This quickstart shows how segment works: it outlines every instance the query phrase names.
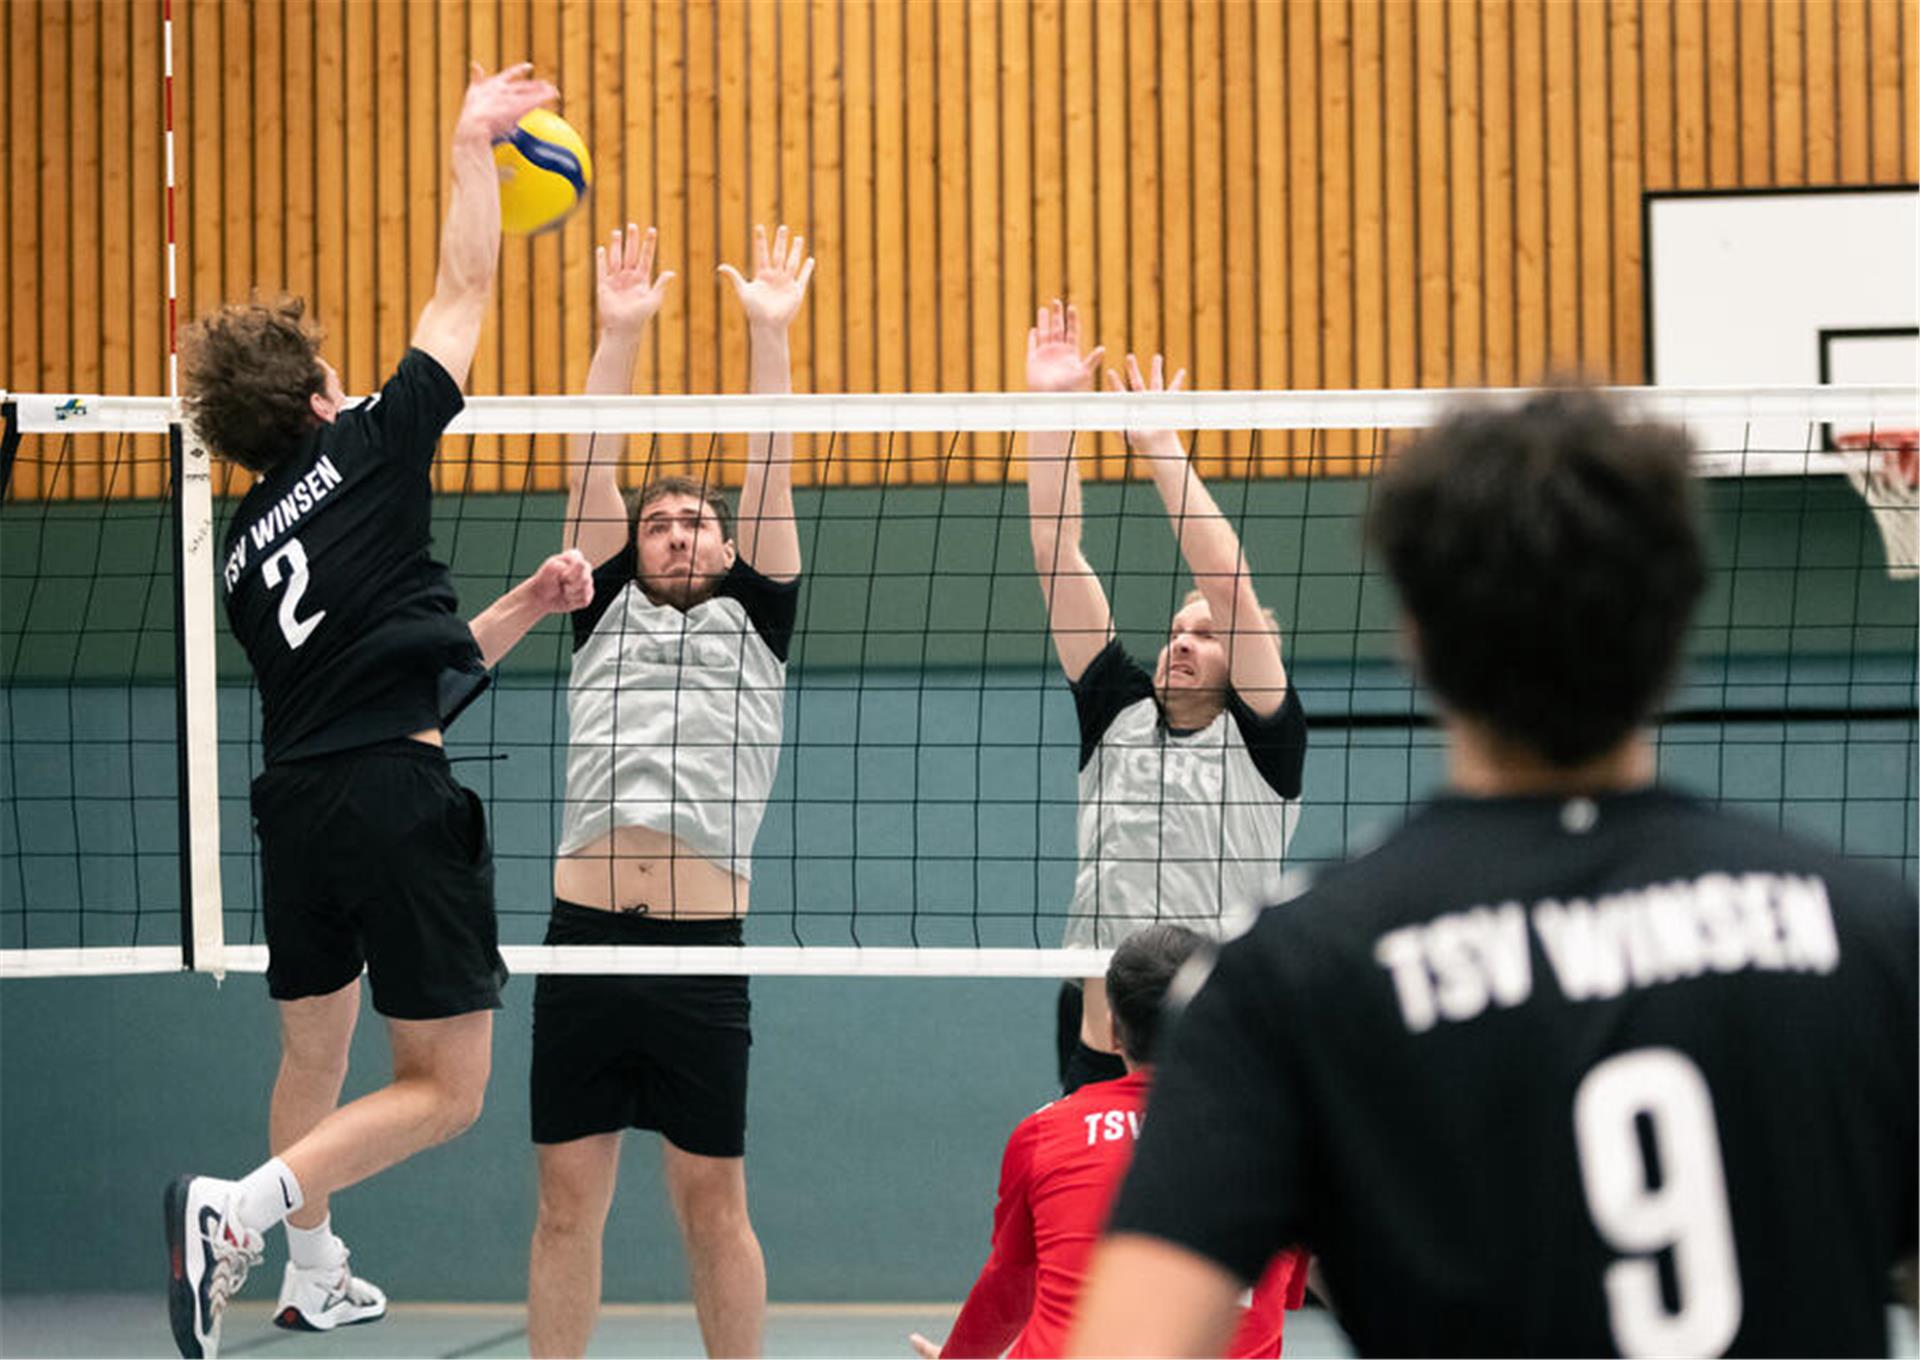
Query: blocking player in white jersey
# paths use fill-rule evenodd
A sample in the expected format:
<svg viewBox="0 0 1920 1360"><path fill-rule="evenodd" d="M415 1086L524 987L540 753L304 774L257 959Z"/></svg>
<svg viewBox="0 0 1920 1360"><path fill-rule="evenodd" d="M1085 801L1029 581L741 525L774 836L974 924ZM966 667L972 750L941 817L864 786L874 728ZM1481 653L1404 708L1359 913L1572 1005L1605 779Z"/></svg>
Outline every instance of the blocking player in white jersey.
<svg viewBox="0 0 1920 1360"><path fill-rule="evenodd" d="M1278 625L1260 602L1239 540L1170 431L1130 432L1129 451L1149 469L1196 587L1172 618L1168 638L1151 672L1128 655L1115 636L1108 597L1081 549L1081 484L1067 433L1038 433L1028 438L1027 471L1031 541L1054 647L1074 695L1080 726L1078 869L1065 946L1110 949L1143 923L1169 921L1218 940L1246 927L1256 910L1279 899L1281 859L1297 818L1306 740L1304 712L1283 663ZM1039 311L1028 341L1027 381L1030 391L1070 392L1091 389L1103 350L1081 353L1077 311L1057 300ZM1124 1062L1112 1052L1103 977L1084 978L1081 1031L1063 1076L1066 1089L1124 1075ZM1126 377L1108 373L1115 390L1179 390L1183 373L1167 383L1158 355L1145 376L1129 354Z"/></svg>
<svg viewBox="0 0 1920 1360"><path fill-rule="evenodd" d="M593 605L575 614L567 788L549 945L739 946L750 893L752 849L780 757L786 667L802 566L791 493L789 435L751 439L737 522L719 491L687 478L656 478L625 502L615 476L624 440L604 436L574 440L564 541L595 565ZM710 1355L757 1356L765 1312L765 1264L748 1215L743 1161L750 1003L745 976L586 977L546 975L536 988L531 1106L541 1185L529 1284L529 1340L534 1355L580 1355L592 1334L601 1295L602 1243L625 1128L662 1134L665 1179L687 1254L702 1337ZM660 306L670 273L653 276L656 234L631 224L598 253L600 336L587 379L589 393L627 393L643 327ZM802 304L814 262L783 225L771 240L756 228L753 277L721 265L749 323L752 391L763 395L791 390L787 329Z"/></svg>

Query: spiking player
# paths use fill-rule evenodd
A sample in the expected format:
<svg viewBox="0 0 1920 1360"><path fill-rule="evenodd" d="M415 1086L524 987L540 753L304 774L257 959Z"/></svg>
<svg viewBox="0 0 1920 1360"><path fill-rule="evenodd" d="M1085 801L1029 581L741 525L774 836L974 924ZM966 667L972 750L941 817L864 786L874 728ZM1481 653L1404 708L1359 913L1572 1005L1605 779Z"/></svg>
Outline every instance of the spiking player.
<svg viewBox="0 0 1920 1360"><path fill-rule="evenodd" d="M1108 598L1081 549L1081 483L1066 433L1033 434L1027 442L1028 507L1032 549L1056 654L1073 692L1080 725L1078 869L1065 946L1109 949L1144 922L1180 923L1216 940L1240 929L1281 895L1280 862L1297 817L1307 733L1303 710L1283 663L1278 625L1260 603L1241 544L1171 432L1130 433L1129 448L1150 470L1196 588L1172 618L1169 637L1151 673L1127 654L1115 636ZM1103 349L1081 354L1078 312L1057 300L1039 311L1028 343L1027 384L1034 391L1082 391L1092 387ZM1103 978L1085 978L1080 1036L1064 1073L1064 1088L1124 1075L1124 1064L1111 1052ZM1108 375L1115 390L1178 390L1182 374L1167 382L1158 356L1146 378L1129 355L1126 380Z"/></svg>
<svg viewBox="0 0 1920 1360"><path fill-rule="evenodd" d="M1097 1356L1201 1354L1227 1331L1233 1298L1276 1247L1301 1241L1320 1257L1343 1322L1362 1353L1514 1355L1886 1354L1889 1270L1916 1250L1916 1141L1916 907L1913 889L1869 866L1659 787L1646 722L1669 681L1706 575L1684 434L1627 420L1595 393L1556 389L1512 409L1468 409L1443 422L1391 465L1375 489L1369 529L1400 595L1408 642L1445 722L1450 790L1374 853L1333 874L1230 946L1171 1038L1140 1147L1094 1267L1072 1353Z"/></svg>
<svg viewBox="0 0 1920 1360"><path fill-rule="evenodd" d="M239 1182L182 1176L167 1194L171 1322L183 1356L217 1353L223 1309L260 1255L263 1233L285 1219L291 1257L275 1319L283 1326L322 1330L383 1315L385 1296L349 1271L345 1247L329 1228L327 1196L466 1129L480 1111L490 1066L491 1021L502 981L484 808L452 778L442 746L442 678L488 666L547 612L577 607L590 589L586 562L563 554L469 625L460 618L448 570L430 557L431 467L440 432L457 413L486 312L500 249L499 199L491 142L558 91L521 65L490 77L476 67L451 142L452 185L434 292L419 317L410 349L375 400L350 408L299 302L229 306L190 328L182 340L188 412L211 450L260 474L231 521L224 576L229 623L249 655L262 697L265 770L251 790L259 836L270 993L280 1002L282 1060L270 1111L273 1158ZM336 1110L358 1012L363 962L392 1044L393 1082Z"/></svg>

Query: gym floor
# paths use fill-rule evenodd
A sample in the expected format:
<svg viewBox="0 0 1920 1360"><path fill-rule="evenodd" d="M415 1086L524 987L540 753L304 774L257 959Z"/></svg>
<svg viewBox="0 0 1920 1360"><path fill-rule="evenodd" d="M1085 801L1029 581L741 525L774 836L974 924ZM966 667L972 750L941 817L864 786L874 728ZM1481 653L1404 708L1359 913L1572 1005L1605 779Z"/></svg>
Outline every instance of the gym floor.
<svg viewBox="0 0 1920 1360"><path fill-rule="evenodd" d="M270 1301L243 1300L234 1306L224 1325L223 1357L259 1356L282 1360L311 1356L339 1360L400 1356L458 1358L526 1355L524 1306L519 1304L397 1304L382 1322L325 1335L284 1331L272 1326ZM174 1354L162 1296L158 1289L146 1294L0 1296L0 1355L11 1357L166 1357ZM910 1332L943 1338L957 1313L956 1304L789 1304L770 1307L765 1349L769 1357L882 1357L911 1360ZM605 1357L698 1357L704 1353L690 1304L606 1306L589 1355ZM1327 1313L1311 1307L1288 1316L1285 1353L1289 1358L1346 1357L1353 1352Z"/></svg>
<svg viewBox="0 0 1920 1360"><path fill-rule="evenodd" d="M279 1360L313 1357L343 1360L399 1356L458 1358L526 1355L524 1307L519 1304L398 1304L383 1322L326 1335L282 1331L271 1324L271 1303L257 1299L236 1304L225 1325L222 1354L227 1357L257 1355ZM160 1291L140 1294L0 1296L0 1357L170 1357L173 1353ZM775 1304L769 1310L765 1349L768 1357L875 1357L910 1360L909 1332L942 1338L958 1312L955 1304ZM691 1305L625 1305L605 1307L589 1355L605 1357L697 1357L703 1354ZM1322 1360L1353 1355L1344 1334L1326 1311L1311 1307L1288 1316L1285 1351L1288 1360ZM1892 1309L1893 1357L1920 1359L1912 1315Z"/></svg>

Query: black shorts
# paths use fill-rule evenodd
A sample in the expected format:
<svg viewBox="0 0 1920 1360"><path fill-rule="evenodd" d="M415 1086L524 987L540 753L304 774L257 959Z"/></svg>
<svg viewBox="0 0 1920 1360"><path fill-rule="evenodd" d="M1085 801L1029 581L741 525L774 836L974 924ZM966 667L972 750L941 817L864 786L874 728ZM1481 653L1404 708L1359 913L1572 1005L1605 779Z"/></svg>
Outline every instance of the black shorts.
<svg viewBox="0 0 1920 1360"><path fill-rule="evenodd" d="M497 1007L507 972L497 947L492 862L484 808L477 796L454 780L442 749L406 738L270 767L253 782L251 803L261 850L263 912L269 953L268 990L278 1000L327 995L368 971L375 1010L391 1019L431 1020Z"/></svg>
<svg viewBox="0 0 1920 1360"><path fill-rule="evenodd" d="M538 1144L560 1143L631 1127L656 1131L684 1151L713 1158L744 1155L748 1058L751 1041L748 981L745 976L628 975L606 976L543 974L536 981L531 1078L532 1138ZM588 908L556 899L545 940L548 945L739 946L743 935L738 919L669 921Z"/></svg>

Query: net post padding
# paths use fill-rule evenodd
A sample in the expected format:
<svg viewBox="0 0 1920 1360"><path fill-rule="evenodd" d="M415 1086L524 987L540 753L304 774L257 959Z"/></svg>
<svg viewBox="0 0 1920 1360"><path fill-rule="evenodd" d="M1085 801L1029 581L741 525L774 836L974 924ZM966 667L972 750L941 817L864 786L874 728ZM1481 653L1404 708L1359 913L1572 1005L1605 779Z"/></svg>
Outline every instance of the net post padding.
<svg viewBox="0 0 1920 1360"><path fill-rule="evenodd" d="M214 583L220 562L213 522L211 456L189 427L176 421L168 430L172 449L176 519L177 701L179 754L182 967L223 977L225 970L221 887L217 693Z"/></svg>
<svg viewBox="0 0 1920 1360"><path fill-rule="evenodd" d="M1846 475L1875 517L1885 547L1888 575L1897 579L1920 579L1920 431L1909 429L1840 434L1834 441L1841 450L1865 456L1849 460Z"/></svg>

